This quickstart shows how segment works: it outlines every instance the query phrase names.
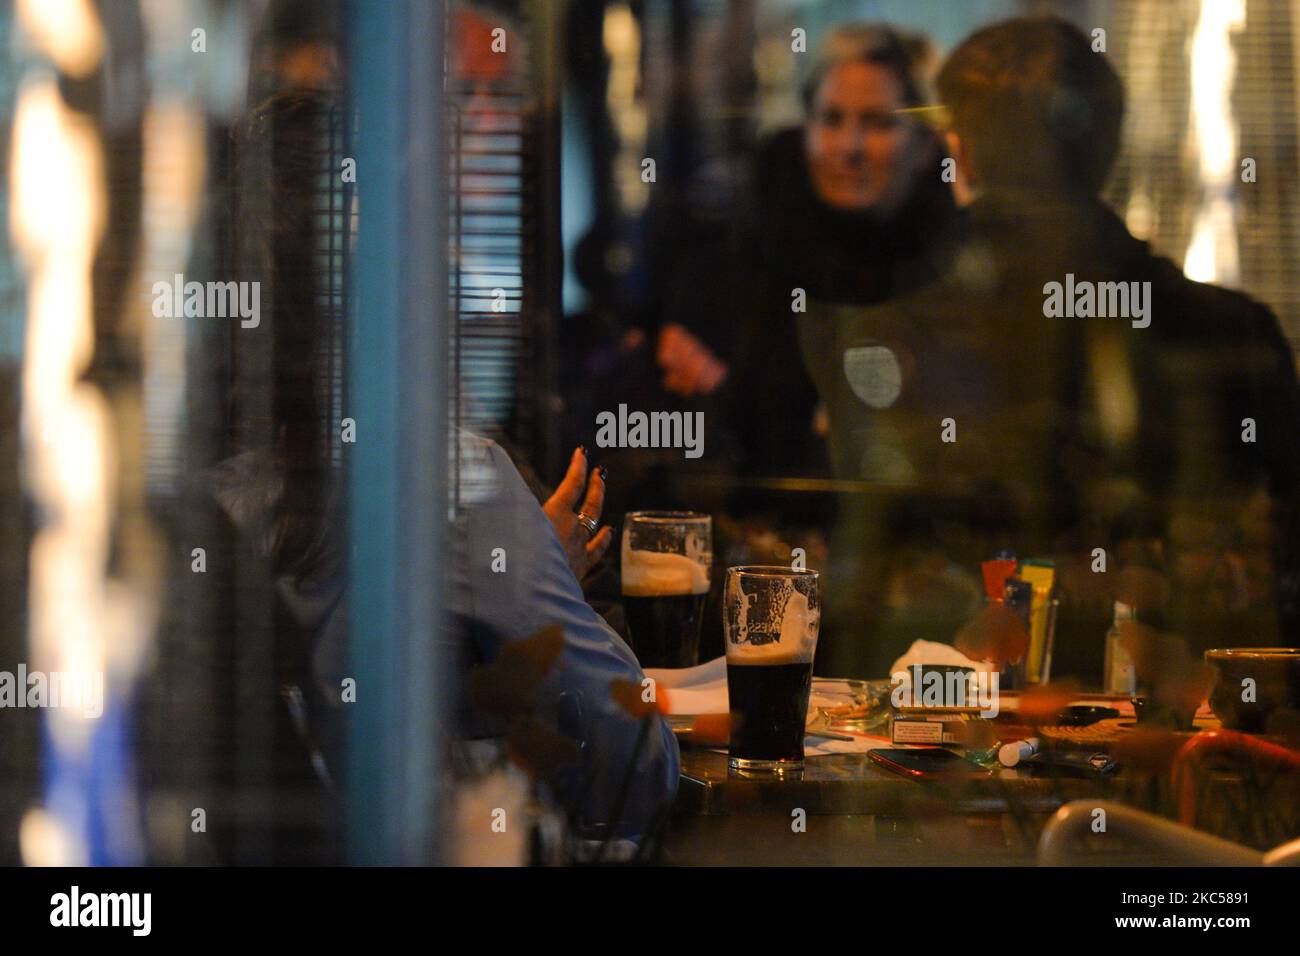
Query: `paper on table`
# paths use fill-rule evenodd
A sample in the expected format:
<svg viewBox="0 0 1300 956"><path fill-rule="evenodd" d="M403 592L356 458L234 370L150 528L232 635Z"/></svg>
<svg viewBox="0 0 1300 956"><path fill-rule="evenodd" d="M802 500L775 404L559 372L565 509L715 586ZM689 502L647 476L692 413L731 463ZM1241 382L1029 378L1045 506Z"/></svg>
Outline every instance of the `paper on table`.
<svg viewBox="0 0 1300 956"><path fill-rule="evenodd" d="M668 712L673 715L686 715L727 713L729 709L727 690L725 657L720 657L691 668L675 669L646 669L644 674L654 680L658 687L668 689Z"/></svg>
<svg viewBox="0 0 1300 956"><path fill-rule="evenodd" d="M910 668L916 664L932 666L951 665L971 668L976 671L992 671L994 666L987 662L972 660L950 645L917 639L903 655L895 661L889 671L891 675L900 673L904 675L903 683L910 686Z"/></svg>
<svg viewBox="0 0 1300 956"><path fill-rule="evenodd" d="M849 753L863 753L875 749L899 747L909 749L914 749L909 745L894 745L888 737L871 735L855 736L852 741L831 740L814 736L805 736L805 757ZM837 732L845 732L837 728Z"/></svg>
<svg viewBox="0 0 1300 956"><path fill-rule="evenodd" d="M659 686L671 688L696 686L711 683L719 679L726 681L726 660L724 655L714 659L692 667L676 669L668 668L649 668L644 671L645 675L654 679Z"/></svg>

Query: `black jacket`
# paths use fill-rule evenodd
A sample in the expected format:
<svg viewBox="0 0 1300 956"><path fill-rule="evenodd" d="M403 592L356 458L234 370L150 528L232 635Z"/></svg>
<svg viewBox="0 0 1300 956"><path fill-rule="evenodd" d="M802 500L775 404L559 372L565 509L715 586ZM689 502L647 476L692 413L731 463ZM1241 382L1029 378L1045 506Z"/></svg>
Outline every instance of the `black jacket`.
<svg viewBox="0 0 1300 956"><path fill-rule="evenodd" d="M1295 500L1300 471L1300 403L1290 351L1269 309L1239 293L1194 282L1135 238L1101 201L1000 192L970 206L966 237L948 275L928 288L875 309L812 309L799 328L804 355L830 413L832 454L837 476L878 482L898 493L846 505L838 551L843 589L861 600L883 583L901 551L940 553L977 576L979 563L1004 546L1024 556L1106 548L1111 556L1124 540L1156 541L1162 570L1174 576L1198 551L1246 554L1235 595L1176 594L1168 625L1205 643L1253 644L1284 639L1295 613ZM1126 317L1058 318L1044 315L1046 282L1066 282L1068 273L1076 282L1150 282L1149 327ZM1271 503L1272 544L1263 546L1250 516L1262 500ZM1225 633L1229 618L1215 612L1254 605L1247 633ZM1255 441L1243 441L1244 419L1255 422Z"/></svg>
<svg viewBox="0 0 1300 956"><path fill-rule="evenodd" d="M828 469L823 442L810 429L818 395L799 358L792 290L803 289L809 300L868 305L917 289L938 275L942 249L938 238L955 214L949 188L937 175L940 153L932 146L935 176L919 175L910 196L896 214L886 219L835 210L819 200L808 175L800 128L771 135L758 149L752 194L737 214L729 241L680 269L668 314L700 336L731 364L724 398L729 428L739 447L738 469L746 476L823 475Z"/></svg>

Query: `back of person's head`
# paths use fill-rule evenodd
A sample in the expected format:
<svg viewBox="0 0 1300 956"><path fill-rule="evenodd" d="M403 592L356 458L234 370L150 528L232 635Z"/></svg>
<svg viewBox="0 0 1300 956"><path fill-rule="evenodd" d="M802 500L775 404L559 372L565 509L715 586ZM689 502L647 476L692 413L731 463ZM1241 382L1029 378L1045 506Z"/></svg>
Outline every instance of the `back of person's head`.
<svg viewBox="0 0 1300 956"><path fill-rule="evenodd" d="M865 62L883 67L898 80L904 106L917 106L926 100L925 61L933 53L929 42L924 36L907 34L881 23L856 23L838 26L827 35L802 86L802 98L806 110L810 110L822 81L837 66L847 63Z"/></svg>
<svg viewBox="0 0 1300 956"><path fill-rule="evenodd" d="M298 90L331 91L341 86L341 44L338 26L330 4L322 4L314 0L268 0L256 25L250 57L249 96L251 102L262 102L276 93Z"/></svg>
<svg viewBox="0 0 1300 956"><path fill-rule="evenodd" d="M1123 85L1103 53L1094 52L1086 35L1062 19L1046 17L1009 19L977 31L954 49L941 69L937 81L938 92L977 179L986 186L1010 186L1093 194L1100 190L1112 166L1119 147L1124 104Z"/></svg>

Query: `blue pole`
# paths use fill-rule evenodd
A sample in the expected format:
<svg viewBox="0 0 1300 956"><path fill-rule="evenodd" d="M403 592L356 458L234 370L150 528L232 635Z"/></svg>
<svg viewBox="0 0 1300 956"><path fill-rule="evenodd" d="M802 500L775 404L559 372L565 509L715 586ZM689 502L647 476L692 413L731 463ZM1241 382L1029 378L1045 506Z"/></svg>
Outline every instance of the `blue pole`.
<svg viewBox="0 0 1300 956"><path fill-rule="evenodd" d="M445 713L442 644L447 514L446 361L447 328L445 167L441 120L443 3L439 0L351 0L353 101L360 121L356 139L356 187L359 200L358 243L351 262L353 298L350 310L351 409L344 413L356 421L356 443L348 447L351 518L351 628L356 697L350 755L350 860L360 864L421 864L442 859L440 781Z"/></svg>

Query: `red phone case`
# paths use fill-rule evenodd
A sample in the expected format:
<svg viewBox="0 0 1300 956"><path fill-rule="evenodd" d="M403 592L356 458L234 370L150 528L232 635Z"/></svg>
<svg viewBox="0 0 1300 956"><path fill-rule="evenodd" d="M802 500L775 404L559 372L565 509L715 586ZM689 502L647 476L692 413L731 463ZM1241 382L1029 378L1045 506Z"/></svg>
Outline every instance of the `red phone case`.
<svg viewBox="0 0 1300 956"><path fill-rule="evenodd" d="M899 763L892 759L886 750L872 750L867 752L869 758L888 769L914 779L943 776L963 772L976 776L986 775L987 771L975 764L955 755L953 760L944 767L936 770L922 770ZM948 754L952 751L942 751Z"/></svg>

